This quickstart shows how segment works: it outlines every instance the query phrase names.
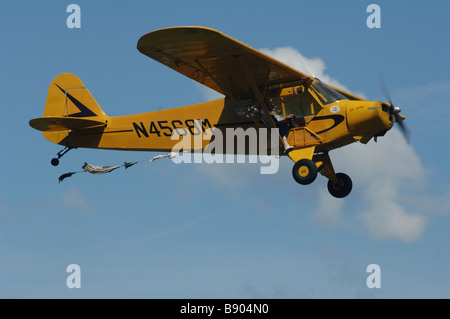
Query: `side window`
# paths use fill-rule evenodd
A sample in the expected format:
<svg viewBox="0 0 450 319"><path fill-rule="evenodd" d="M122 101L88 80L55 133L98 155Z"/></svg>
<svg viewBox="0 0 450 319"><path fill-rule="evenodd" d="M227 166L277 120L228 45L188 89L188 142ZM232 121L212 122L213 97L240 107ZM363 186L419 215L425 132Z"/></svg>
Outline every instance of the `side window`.
<svg viewBox="0 0 450 319"><path fill-rule="evenodd" d="M285 107L286 115L293 114L298 118L304 117L304 116L308 115L303 109L301 106L302 104L302 99L299 93L295 95L292 95L283 97L282 99L283 99L285 103Z"/></svg>
<svg viewBox="0 0 450 319"><path fill-rule="evenodd" d="M276 106L275 110L279 110L278 112L283 116L282 106L284 105L286 115L293 114L298 118L300 118L316 114L320 111L321 107L309 93L306 91L299 94L289 95L278 97L273 99Z"/></svg>
<svg viewBox="0 0 450 319"><path fill-rule="evenodd" d="M283 103L280 97L272 97L272 100L274 104L274 109L272 110L272 114L276 116L277 116L277 118L281 117L282 118L284 117L283 112Z"/></svg>
<svg viewBox="0 0 450 319"><path fill-rule="evenodd" d="M245 110L246 110L252 115L250 116L257 117L258 115L258 108L254 102L253 100L249 99L245 100L241 100L241 104ZM233 109L236 114L241 117L248 117L248 116L242 109L242 108L237 105L233 103Z"/></svg>
<svg viewBox="0 0 450 319"><path fill-rule="evenodd" d="M318 103L308 91L304 91L304 92L298 95L301 97L301 108L305 114L305 116L318 114L317 113L321 110L321 106Z"/></svg>
<svg viewBox="0 0 450 319"><path fill-rule="evenodd" d="M321 107L307 90L298 94L292 94L275 97L271 97L274 104L273 114L278 117L284 117L284 115L294 114L296 118L300 118L317 114L321 109ZM253 99L248 99L246 100L241 100L241 104L245 110L246 110L254 117L260 117L258 104ZM233 109L236 115L243 117L248 117L248 116L241 107L233 103Z"/></svg>

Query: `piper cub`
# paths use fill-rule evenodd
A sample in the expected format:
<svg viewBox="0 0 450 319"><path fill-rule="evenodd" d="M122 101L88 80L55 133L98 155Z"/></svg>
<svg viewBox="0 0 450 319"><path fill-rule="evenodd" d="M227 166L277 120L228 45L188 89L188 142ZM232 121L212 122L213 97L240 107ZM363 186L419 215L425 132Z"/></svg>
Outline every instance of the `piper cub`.
<svg viewBox="0 0 450 319"><path fill-rule="evenodd" d="M369 101L350 93L324 83L317 78L305 74L216 30L203 27L173 27L150 32L139 39L137 49L142 53L184 75L224 95L221 99L193 105L139 114L110 117L106 115L85 86L75 75L66 73L58 75L50 84L43 116L33 119L29 123L32 127L43 132L44 137L54 143L65 146L50 163L56 167L61 157L72 148L90 148L141 151L171 151L178 142L172 135L193 136L219 131L225 133L227 128L255 129L259 132L276 132L277 149L271 153L289 157L294 162L292 174L296 182L303 185L312 184L319 172L328 179L328 190L333 197L342 198L351 193L352 181L348 175L335 172L329 155L330 151L358 141L365 144L371 140L383 135L397 122L405 135L407 134L400 108L388 103ZM252 154L252 148L248 146L244 148L222 148L223 152L235 154ZM204 150L214 139L208 138L189 151ZM268 149L260 149L256 151L268 155ZM267 135L258 135L267 142ZM222 134L225 146L227 134Z"/></svg>

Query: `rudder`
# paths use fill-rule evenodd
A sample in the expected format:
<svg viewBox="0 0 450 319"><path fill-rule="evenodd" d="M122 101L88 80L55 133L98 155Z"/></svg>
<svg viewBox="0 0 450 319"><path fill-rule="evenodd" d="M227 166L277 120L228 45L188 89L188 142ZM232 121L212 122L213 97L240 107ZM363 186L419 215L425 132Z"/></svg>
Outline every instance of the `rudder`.
<svg viewBox="0 0 450 319"><path fill-rule="evenodd" d="M99 119L106 119L106 115L88 90L77 76L69 73L64 73L55 77L49 87L43 117L96 117Z"/></svg>
<svg viewBox="0 0 450 319"><path fill-rule="evenodd" d="M108 117L78 77L69 73L64 73L55 77L49 87L43 116L39 118L33 119L29 122L30 126L43 132L44 136L51 142L68 146L66 138L71 130L79 130L93 127L106 126Z"/></svg>

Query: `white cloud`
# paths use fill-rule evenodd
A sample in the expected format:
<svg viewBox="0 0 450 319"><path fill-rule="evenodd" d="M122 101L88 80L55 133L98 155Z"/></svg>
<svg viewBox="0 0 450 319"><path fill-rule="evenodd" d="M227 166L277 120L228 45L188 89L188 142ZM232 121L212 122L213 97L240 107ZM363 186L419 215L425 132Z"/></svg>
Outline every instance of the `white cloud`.
<svg viewBox="0 0 450 319"><path fill-rule="evenodd" d="M336 170L350 172L354 181L354 190L359 189L357 194L363 202L362 219L362 225L374 239L389 239L394 238L404 241L412 241L418 239L423 234L426 224L426 219L423 214L407 212L400 202L402 195L402 190L413 185L421 185L426 183L425 170L413 148L405 143L400 133L394 129L389 132L384 138L380 138L378 143L371 142L366 145L356 143L338 151L335 158L332 158ZM284 47L271 50L262 48L263 52L277 59L306 74L310 74L309 68L314 75L326 83L350 92L348 88L336 79L325 73L326 66L323 60L319 58L309 59L293 48L289 47ZM343 202L331 197L320 188L317 208L313 215L315 221L323 225L337 227L341 222L344 206ZM363 97L364 93L356 92L354 93Z"/></svg>
<svg viewBox="0 0 450 319"><path fill-rule="evenodd" d="M340 226L342 221L342 216L341 212L344 204L344 200L342 199L330 198L330 194L328 192L325 188L320 188L318 191L318 196L319 196L317 209L314 211L313 216L314 221L323 226L332 228L336 228Z"/></svg>
<svg viewBox="0 0 450 319"><path fill-rule="evenodd" d="M339 165L354 172L359 182L368 183L377 187L390 186L404 183L407 185L423 185L426 179L426 171L420 159L415 152L414 148L406 143L400 131L395 128L387 133L384 137L380 137L377 144L372 140L368 144L354 143L334 152L335 162L339 160L339 164L335 163L335 166Z"/></svg>
<svg viewBox="0 0 450 319"><path fill-rule="evenodd" d="M405 142L399 130L393 129L384 137L379 139L378 143L370 142L366 145L355 143L331 155L334 163L335 171L346 171L354 179L354 192L353 197L358 196L363 202L363 207L361 213L362 224L373 238L382 239L390 239L394 238L404 241L412 241L418 239L424 232L427 221L423 212L409 212L413 209L404 203L405 195L419 189L424 188L427 182L426 177L426 171L413 148Z"/></svg>
<svg viewBox="0 0 450 319"><path fill-rule="evenodd" d="M450 215L450 188L448 185L445 189L441 190L442 194L437 194L433 197L421 196L407 196L406 199L412 206L416 207L419 211L428 213L433 214Z"/></svg>
<svg viewBox="0 0 450 319"><path fill-rule="evenodd" d="M379 192L372 193L371 197L367 199L368 207L366 211L362 213L363 224L373 238L380 239L398 239L407 242L415 241L421 237L425 230L427 220L424 215L417 213L408 213L395 199L390 196L383 196L385 192L382 188Z"/></svg>
<svg viewBox="0 0 450 319"><path fill-rule="evenodd" d="M336 172L346 172L353 180L353 190L349 197L342 200L334 199L322 186L317 186L317 206L312 215L314 221L323 226L335 228L345 225L343 221L349 214L345 210L352 209L360 218L354 218L355 214L351 214L353 221L370 237L379 240L395 239L407 242L411 242L420 238L425 231L428 222L426 210L420 210L418 206L409 205L407 200L413 192L425 187L427 183L426 170L412 146L408 145L401 134L397 129L393 129L375 143L371 141L367 145L356 143L330 153ZM262 49L263 52L307 74L310 74L303 62L298 51L289 47L272 49ZM314 75L326 83L351 92L347 87L334 78L325 73L326 67L324 61L319 58L310 58L303 57ZM228 173L216 167L212 173L210 169L202 171L224 184L236 182L234 178L229 179L223 177ZM250 179L250 175L255 173L239 169L239 179ZM441 200L447 207L449 200ZM353 92L362 97L363 93ZM434 201L429 198L424 201Z"/></svg>
<svg viewBox="0 0 450 319"><path fill-rule="evenodd" d="M318 78L322 81L328 84L346 91L351 92L346 86L341 83L336 79L325 73L326 67L325 63L322 59L318 58L308 58L304 56L299 52L295 49L291 47L280 47L272 50L264 48L260 50L266 54L290 66L295 69L300 71L310 76L312 71L314 76ZM364 98L365 98L362 92L353 93Z"/></svg>

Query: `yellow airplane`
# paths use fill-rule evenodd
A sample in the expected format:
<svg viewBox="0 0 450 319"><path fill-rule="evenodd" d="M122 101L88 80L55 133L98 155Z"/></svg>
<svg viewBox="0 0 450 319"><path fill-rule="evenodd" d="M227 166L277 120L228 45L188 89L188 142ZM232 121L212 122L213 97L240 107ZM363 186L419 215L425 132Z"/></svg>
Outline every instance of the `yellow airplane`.
<svg viewBox="0 0 450 319"><path fill-rule="evenodd" d="M66 73L58 75L50 84L43 116L29 121L30 126L43 132L44 137L54 143L65 146L51 162L55 167L63 155L73 148L90 148L141 151L171 151L179 142L174 135L192 138L212 134L218 130L223 133L225 146L227 128L258 129L279 129L277 152L292 159L294 163L292 173L295 180L304 185L312 183L319 172L328 179L328 190L333 197L343 198L351 192L353 182L345 173L335 173L328 151L356 142L368 143L370 139L382 136L397 122L404 133L408 134L399 108L387 103L366 100L335 87L330 86L226 35L216 30L202 27L174 27L151 32L141 37L137 45L139 52L224 95L222 99L193 105L139 114L111 117L107 116L84 85L75 75ZM210 137L201 139L201 144L189 150L204 149L214 140ZM244 149L221 149L225 152L253 154L247 145ZM266 149L259 149L259 153L268 154ZM260 139L268 139L260 134Z"/></svg>

